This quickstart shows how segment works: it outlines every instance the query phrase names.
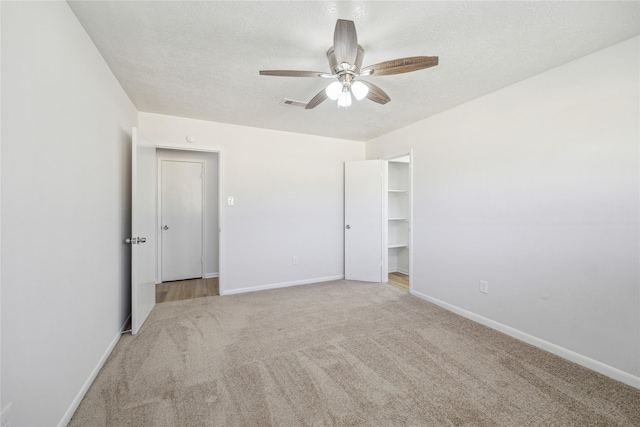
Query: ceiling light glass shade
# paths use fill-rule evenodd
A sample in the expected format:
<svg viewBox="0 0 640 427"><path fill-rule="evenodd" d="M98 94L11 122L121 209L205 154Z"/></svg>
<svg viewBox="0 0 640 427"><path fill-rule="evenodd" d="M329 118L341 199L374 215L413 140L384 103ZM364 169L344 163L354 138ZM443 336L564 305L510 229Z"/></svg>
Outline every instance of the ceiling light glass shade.
<svg viewBox="0 0 640 427"><path fill-rule="evenodd" d="M348 107L352 104L351 93L348 91L344 91L340 93L338 100L338 107Z"/></svg>
<svg viewBox="0 0 640 427"><path fill-rule="evenodd" d="M325 91L329 99L333 100L337 100L342 92L342 90L343 86L341 82L337 81L335 81L328 86Z"/></svg>
<svg viewBox="0 0 640 427"><path fill-rule="evenodd" d="M368 93L369 89L365 84L359 81L357 81L351 84L351 91L356 99L360 101L366 97Z"/></svg>

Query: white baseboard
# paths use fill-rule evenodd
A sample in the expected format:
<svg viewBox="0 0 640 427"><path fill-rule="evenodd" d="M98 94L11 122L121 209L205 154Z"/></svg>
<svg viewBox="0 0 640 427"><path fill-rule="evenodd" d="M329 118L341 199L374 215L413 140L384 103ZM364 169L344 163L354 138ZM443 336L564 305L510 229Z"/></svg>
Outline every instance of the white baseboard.
<svg viewBox="0 0 640 427"><path fill-rule="evenodd" d="M120 329L109 345L104 353L76 396L58 424L59 427L63 427L68 425L71 419L87 392L89 388L104 365L107 359L117 344L122 334L122 332L130 320L131 314L129 315L122 325Z"/></svg>
<svg viewBox="0 0 640 427"><path fill-rule="evenodd" d="M286 282L271 284L249 287L235 289L229 290L223 290L220 295L229 295L257 291L280 288L301 285L324 282L344 279L344 275L338 275L336 276L332 276L319 278L307 279L296 281Z"/></svg>
<svg viewBox="0 0 640 427"><path fill-rule="evenodd" d="M219 277L219 273L206 273L204 276L205 279L212 278L214 278ZM156 285L163 283L162 281L158 281L158 279L156 279Z"/></svg>
<svg viewBox="0 0 640 427"><path fill-rule="evenodd" d="M557 345L490 319L429 296L420 292L413 290L411 294L471 320L491 328L563 358L611 378L636 388L640 389L640 378L628 373Z"/></svg>
<svg viewBox="0 0 640 427"><path fill-rule="evenodd" d="M401 268L395 268L397 269L389 270L388 272L389 274L394 273L399 273L407 275L409 275L409 271Z"/></svg>

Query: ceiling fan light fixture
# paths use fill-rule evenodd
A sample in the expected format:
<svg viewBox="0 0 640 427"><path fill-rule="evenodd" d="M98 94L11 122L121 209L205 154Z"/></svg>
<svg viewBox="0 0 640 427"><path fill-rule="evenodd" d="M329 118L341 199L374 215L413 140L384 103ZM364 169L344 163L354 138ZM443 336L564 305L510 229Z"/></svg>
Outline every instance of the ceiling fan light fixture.
<svg viewBox="0 0 640 427"><path fill-rule="evenodd" d="M342 92L341 92L339 97L338 100L338 107L342 107L346 108L352 105L351 93L348 91L344 91Z"/></svg>
<svg viewBox="0 0 640 427"><path fill-rule="evenodd" d="M359 81L358 81L351 83L351 91L354 97L359 101L365 98L369 92L369 88L363 83Z"/></svg>
<svg viewBox="0 0 640 427"><path fill-rule="evenodd" d="M338 100L339 97L342 92L342 90L343 86L341 82L337 81L336 81L332 83L325 89L325 92L328 98L332 100Z"/></svg>

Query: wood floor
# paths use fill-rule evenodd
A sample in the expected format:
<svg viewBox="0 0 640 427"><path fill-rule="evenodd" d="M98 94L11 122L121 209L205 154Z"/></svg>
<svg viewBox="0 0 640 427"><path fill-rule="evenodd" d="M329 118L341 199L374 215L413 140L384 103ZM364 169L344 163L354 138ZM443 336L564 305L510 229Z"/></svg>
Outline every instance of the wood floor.
<svg viewBox="0 0 640 427"><path fill-rule="evenodd" d="M208 279L195 279L180 281L165 282L156 285L156 303L190 299L202 297L219 295L219 283L218 278L210 278ZM406 292L409 292L409 276L398 272L389 273L388 283Z"/></svg>
<svg viewBox="0 0 640 427"><path fill-rule="evenodd" d="M156 303L190 299L202 297L219 295L219 282L218 278L210 278L208 279L195 279L180 281L165 282L156 285Z"/></svg>
<svg viewBox="0 0 640 427"><path fill-rule="evenodd" d="M390 273L389 272L388 281L389 284L407 292L409 292L409 276L398 272Z"/></svg>

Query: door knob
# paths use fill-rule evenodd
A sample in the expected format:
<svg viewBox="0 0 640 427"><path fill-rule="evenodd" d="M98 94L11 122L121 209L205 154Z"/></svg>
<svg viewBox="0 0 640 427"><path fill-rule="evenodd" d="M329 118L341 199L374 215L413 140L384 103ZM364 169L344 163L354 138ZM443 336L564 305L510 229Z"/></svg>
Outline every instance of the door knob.
<svg viewBox="0 0 640 427"><path fill-rule="evenodd" d="M346 229L350 229L351 228L350 225L346 225Z"/></svg>
<svg viewBox="0 0 640 427"><path fill-rule="evenodd" d="M164 230L168 230L170 228L166 225L165 225L161 228Z"/></svg>

